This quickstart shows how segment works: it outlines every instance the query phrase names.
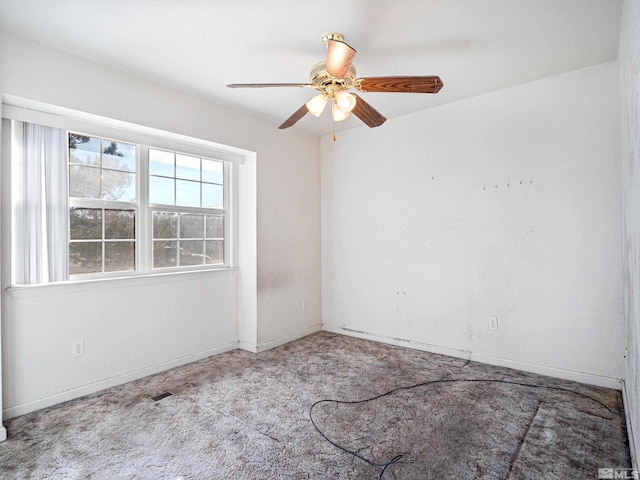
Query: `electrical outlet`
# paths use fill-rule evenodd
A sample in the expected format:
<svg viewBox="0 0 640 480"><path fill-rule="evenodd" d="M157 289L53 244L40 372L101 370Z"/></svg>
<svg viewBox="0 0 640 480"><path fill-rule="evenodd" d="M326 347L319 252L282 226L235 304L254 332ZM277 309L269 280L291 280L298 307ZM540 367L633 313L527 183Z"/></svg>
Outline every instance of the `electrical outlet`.
<svg viewBox="0 0 640 480"><path fill-rule="evenodd" d="M498 329L498 321L496 317L489 317L488 322L488 329L490 330L497 331Z"/></svg>
<svg viewBox="0 0 640 480"><path fill-rule="evenodd" d="M84 344L83 340L79 340L77 341L73 341L72 344L72 356L75 357L79 357L84 355Z"/></svg>

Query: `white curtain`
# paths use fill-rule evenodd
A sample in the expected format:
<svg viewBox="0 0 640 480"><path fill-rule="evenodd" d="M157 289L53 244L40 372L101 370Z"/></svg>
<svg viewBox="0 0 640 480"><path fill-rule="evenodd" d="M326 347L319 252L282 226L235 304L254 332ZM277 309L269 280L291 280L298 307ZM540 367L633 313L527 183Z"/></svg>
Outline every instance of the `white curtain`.
<svg viewBox="0 0 640 480"><path fill-rule="evenodd" d="M67 279L67 242L68 220L67 167L67 131L45 126L14 121L12 125L12 175L13 229L15 233L13 241L13 283L19 285L29 285L63 281Z"/></svg>

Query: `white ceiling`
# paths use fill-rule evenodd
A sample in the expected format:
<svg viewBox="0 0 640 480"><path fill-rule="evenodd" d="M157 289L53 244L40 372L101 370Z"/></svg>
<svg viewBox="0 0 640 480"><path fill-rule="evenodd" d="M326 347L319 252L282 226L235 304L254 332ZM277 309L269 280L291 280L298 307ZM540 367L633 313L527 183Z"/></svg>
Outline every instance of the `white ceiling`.
<svg viewBox="0 0 640 480"><path fill-rule="evenodd" d="M360 94L388 119L557 74L609 61L617 58L621 0L323 0L312 2L305 0L19 0L0 0L0 28L130 73L167 85L219 104L245 110L274 123L274 129L312 96L312 90L295 88L245 89L226 89L228 83L308 82L310 67L325 59L326 51L321 39L324 33L337 30L358 53L354 63L359 77L397 75L440 75L445 87L437 94L367 93ZM307 115L292 128L320 135L332 131L328 108L320 119ZM353 116L336 126L338 130L363 125Z"/></svg>

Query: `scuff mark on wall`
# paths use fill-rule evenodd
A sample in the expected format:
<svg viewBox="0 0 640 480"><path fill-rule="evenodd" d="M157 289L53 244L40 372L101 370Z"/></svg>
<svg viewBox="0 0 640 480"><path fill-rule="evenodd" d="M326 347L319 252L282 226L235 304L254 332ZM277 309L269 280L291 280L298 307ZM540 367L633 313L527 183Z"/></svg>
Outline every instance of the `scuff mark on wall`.
<svg viewBox="0 0 640 480"><path fill-rule="evenodd" d="M293 282L293 278L294 276L290 270L281 266L278 267L274 266L274 268L270 268L266 273L259 270L257 278L257 288L259 292L278 290L285 288Z"/></svg>

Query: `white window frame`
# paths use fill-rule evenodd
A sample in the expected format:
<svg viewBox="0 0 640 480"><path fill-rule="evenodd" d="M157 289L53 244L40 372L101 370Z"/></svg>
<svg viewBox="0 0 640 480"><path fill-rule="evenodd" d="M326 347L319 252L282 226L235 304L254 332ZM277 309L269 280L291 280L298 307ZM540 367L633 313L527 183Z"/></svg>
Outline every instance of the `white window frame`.
<svg viewBox="0 0 640 480"><path fill-rule="evenodd" d="M136 277L149 277L176 273L230 271L236 269L237 227L235 205L237 196L236 189L237 178L234 173L250 152L240 149L182 135L86 114L79 115L85 118L64 115L66 109L50 106L54 113L48 112L45 104L32 102L43 109L32 109L4 103L2 117L65 129L68 132L81 132L85 134L135 144L137 156L136 175L137 191L136 214L136 271L131 271L73 274L69 274L67 283L89 282L97 280ZM224 264L169 267L156 269L152 269L152 211L173 209L184 212L194 207L184 207L152 205L148 203L149 195L148 148L155 148L198 156L224 162ZM69 207L78 206L116 207L118 201L105 201L97 199L72 200L69 196ZM128 202L119 202L126 209L130 209L132 204ZM207 209L197 208L198 213L208 213ZM23 287L41 287L52 284L42 284ZM68 262L68 247L65 253ZM12 289L24 286L14 285ZM217 215L221 210L214 209Z"/></svg>
<svg viewBox="0 0 640 480"><path fill-rule="evenodd" d="M147 254L145 260L147 270L151 272L185 271L202 269L207 270L219 268L230 268L233 250L228 239L232 235L230 226L233 224L230 213L230 206L233 202L233 172L232 164L214 157L201 155L201 158L223 162L223 208L197 207L149 203L149 159L148 153L150 148L178 153L185 153L177 150L159 149L154 146L143 146L144 153L140 156L145 158L144 165L146 173L145 195L147 200L147 206L145 214L149 217L146 220L147 233L149 240L149 244L146 250ZM223 216L224 220L224 259L223 264L207 265L196 265L154 268L152 255L153 249L153 212L164 212L208 214Z"/></svg>
<svg viewBox="0 0 640 480"><path fill-rule="evenodd" d="M141 182L139 170L141 165L140 154L140 145L134 143L136 155L136 168L135 172L136 178L136 202L131 202L112 200L95 199L72 197L69 193L68 200L68 207L69 211L73 208L81 208L134 210L135 214L134 261L134 270L108 272L102 271L103 272L80 273L74 274L68 273L68 281L74 281L89 280L103 278L115 278L127 276L137 275L141 273L140 269L141 265L139 258L142 244L140 240L139 221L141 207L140 196L140 186ZM66 129L67 139L71 133L100 138L106 140L121 142L120 139L108 137L83 131L82 132ZM68 263L69 261L69 248L72 241L69 230L67 233L67 246L66 257ZM69 175L71 166L69 153L67 153L67 181L69 184ZM103 249L102 265L104 270L105 258ZM103 231L102 243L106 242Z"/></svg>

